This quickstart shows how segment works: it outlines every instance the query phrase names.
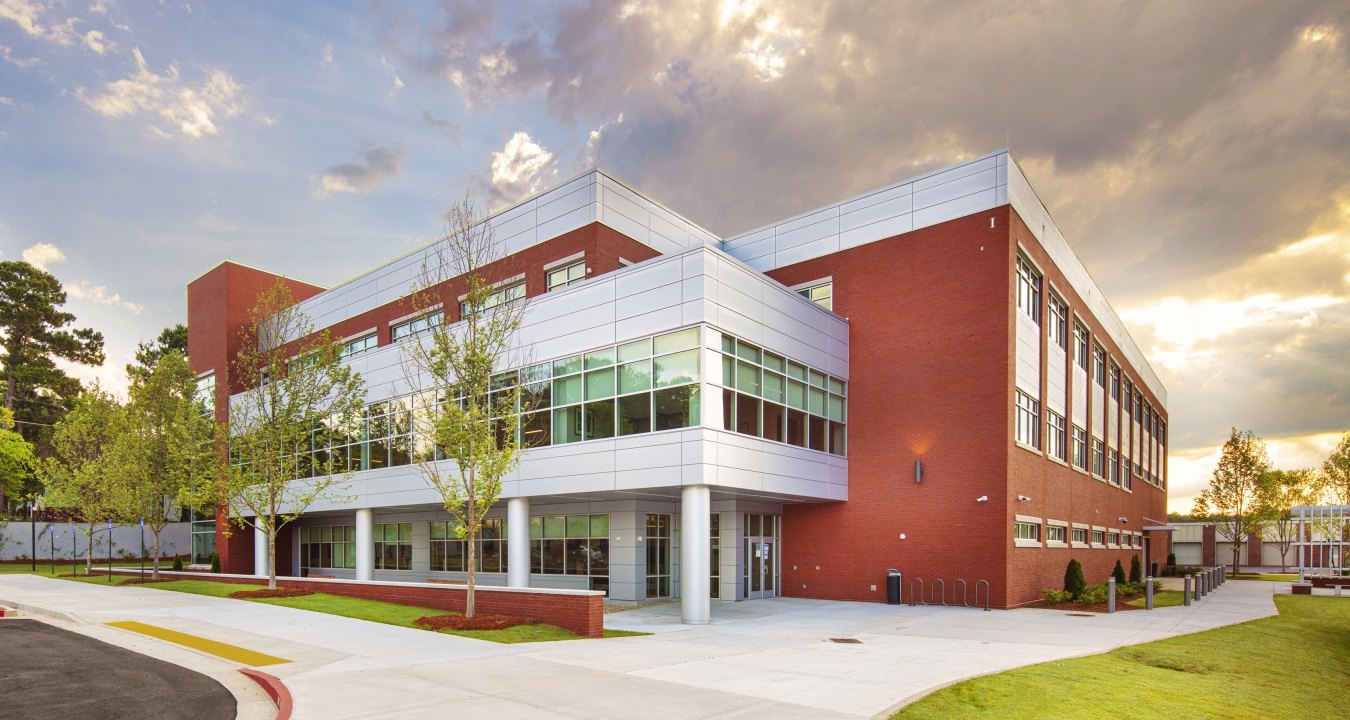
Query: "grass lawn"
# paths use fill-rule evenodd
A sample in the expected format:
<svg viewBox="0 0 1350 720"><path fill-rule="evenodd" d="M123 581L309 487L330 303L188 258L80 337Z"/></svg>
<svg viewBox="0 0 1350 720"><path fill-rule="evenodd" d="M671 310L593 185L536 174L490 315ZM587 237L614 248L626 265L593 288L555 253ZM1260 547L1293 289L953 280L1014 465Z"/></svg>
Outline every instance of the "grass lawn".
<svg viewBox="0 0 1350 720"><path fill-rule="evenodd" d="M1154 592L1154 608L1176 606L1182 606L1184 603L1184 593L1180 591L1171 591L1165 590ZM1139 597L1125 602L1124 604L1140 608L1146 607L1146 597Z"/></svg>
<svg viewBox="0 0 1350 720"><path fill-rule="evenodd" d="M447 614L442 610L320 593L290 598L261 598L248 601L269 604L422 630L415 622L419 617ZM500 630L481 630L461 631L446 629L439 632L500 643L516 643L579 639L578 635L559 627L540 623L513 627ZM146 585L147 588L221 597L226 597L236 591L265 589L265 585L223 583L203 580L177 580ZM619 637L643 633L632 633L621 631L605 631L605 637ZM79 581L98 582L99 577L87 578L80 577Z"/></svg>
<svg viewBox="0 0 1350 720"><path fill-rule="evenodd" d="M1200 633L1117 649L1101 655L1046 663L966 681L941 690L900 711L894 718L992 718L1059 717L1118 719L1143 717L1281 718L1303 718L1333 715L1344 700L1344 689L1350 674L1350 603L1338 598L1278 596L1274 598L1280 615Z"/></svg>

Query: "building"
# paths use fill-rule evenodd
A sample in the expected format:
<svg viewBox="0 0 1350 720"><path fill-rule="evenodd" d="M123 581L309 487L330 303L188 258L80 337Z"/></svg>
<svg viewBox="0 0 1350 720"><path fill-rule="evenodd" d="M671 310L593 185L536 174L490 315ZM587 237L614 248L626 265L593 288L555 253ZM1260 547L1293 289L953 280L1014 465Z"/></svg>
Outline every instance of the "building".
<svg viewBox="0 0 1350 720"><path fill-rule="evenodd" d="M907 601L921 579L931 601L971 602L978 585L996 608L1029 604L1060 583L1069 558L1079 558L1090 578L1106 578L1115 562L1166 551L1166 461L1166 391L1008 152L998 151L735 237L721 239L596 169L495 214L489 220L508 258L484 272L504 296L528 302L518 341L535 359L524 380L552 392L551 409L525 429L550 441L527 451L479 543L483 583L605 590L614 602L680 597L687 622L706 622L710 602L777 596L884 601L888 568L904 572ZM460 578L463 549L433 493L409 463L409 437L386 432L407 409L401 340L432 322L459 321L451 302L435 317L411 315L403 302L426 250L419 249L330 289L287 279L312 322L346 341L349 361L368 381L370 437L343 447L355 469L351 499L315 506L280 537L279 570L378 579ZM190 358L214 394L218 418L241 388L227 376L238 333L257 295L279 276L227 261L188 286ZM217 517L217 544L226 572L262 571L250 534L221 535Z"/></svg>

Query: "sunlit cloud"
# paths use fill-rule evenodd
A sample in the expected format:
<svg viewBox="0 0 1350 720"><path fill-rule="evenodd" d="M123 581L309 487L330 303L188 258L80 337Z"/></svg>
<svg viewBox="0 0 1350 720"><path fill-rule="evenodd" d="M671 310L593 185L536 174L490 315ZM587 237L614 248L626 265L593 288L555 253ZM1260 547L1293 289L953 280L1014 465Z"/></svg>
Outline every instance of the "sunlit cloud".
<svg viewBox="0 0 1350 720"><path fill-rule="evenodd" d="M61 249L50 243L40 242L25 249L22 253L22 259L26 262L41 270L48 270L51 265L63 262L67 258Z"/></svg>
<svg viewBox="0 0 1350 720"><path fill-rule="evenodd" d="M202 84L192 87L182 80L176 62L163 75L152 71L138 47L132 51L138 69L131 76L108 83L103 94L90 97L82 87L76 91L76 96L90 108L104 117L118 118L145 113L159 117L187 137L196 138L217 134L220 130L218 123L221 116L232 117L243 111L239 95L242 87L227 73L220 69L211 70ZM161 128L152 124L151 130L158 130L160 135L169 135Z"/></svg>
<svg viewBox="0 0 1350 720"><path fill-rule="evenodd" d="M69 297L89 302L121 308L138 315L142 312L144 307L134 302L123 300L117 292L110 292L104 285L95 285L86 281L82 280L77 282L66 284L65 289Z"/></svg>
<svg viewBox="0 0 1350 720"><path fill-rule="evenodd" d="M500 197L509 202L534 192L550 179L555 178L557 173L554 155L525 131L516 131L506 143L502 150L491 152L491 184Z"/></svg>

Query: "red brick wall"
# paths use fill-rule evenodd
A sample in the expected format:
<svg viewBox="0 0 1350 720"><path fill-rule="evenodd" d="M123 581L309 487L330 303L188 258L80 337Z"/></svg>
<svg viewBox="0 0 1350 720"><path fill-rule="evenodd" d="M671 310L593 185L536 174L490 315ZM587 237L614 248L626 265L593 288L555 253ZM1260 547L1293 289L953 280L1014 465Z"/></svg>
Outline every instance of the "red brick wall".
<svg viewBox="0 0 1350 720"><path fill-rule="evenodd" d="M1245 562L1250 566L1258 566L1262 565L1262 553L1263 543L1259 534L1254 532L1248 534L1247 545L1247 556Z"/></svg>
<svg viewBox="0 0 1350 720"><path fill-rule="evenodd" d="M1215 566L1217 557L1216 546L1216 528L1212 525L1205 525L1202 529L1202 564L1206 566ZM1231 558L1224 561L1225 566L1231 559Z"/></svg>
<svg viewBox="0 0 1350 720"><path fill-rule="evenodd" d="M603 636L603 594L580 595L522 591L493 590L480 587L475 593L475 608L477 613L522 617L565 628L583 637L598 638ZM467 592L462 586L438 585L414 586L375 583L337 582L311 579L277 578L278 587L298 589L454 612L463 612ZM161 571L161 576L201 579L233 584L257 584L264 581L256 577L235 577L198 573ZM115 574L139 575L139 571L116 569Z"/></svg>
<svg viewBox="0 0 1350 720"><path fill-rule="evenodd" d="M1060 588L1069 558L1079 559L1090 582L1103 582L1119 559L1125 567L1141 550L1014 548L1011 527L1016 514L1136 531L1165 516L1166 494L1136 478L1131 493L1016 445L1012 436L1016 306L1013 269L1019 241L1129 378L1138 377L1011 208L1006 206L771 271L767 274L790 286L832 276L835 311L850 321L849 498L847 503L794 505L784 508L783 589L785 595L883 601L885 568L898 567L905 575L906 600L912 577L944 579L949 595L956 579L991 581L994 606L1009 607L1038 601L1046 588ZM923 460L923 484L914 484L914 460Z"/></svg>
<svg viewBox="0 0 1350 720"><path fill-rule="evenodd" d="M950 593L956 579L991 581L994 606L1005 604L1006 495L1004 491L1008 426L1008 324L1004 306L1011 282L1006 252L1006 209L957 220L771 271L769 275L790 286L831 275L834 283L834 311L850 321L849 446L849 500L844 503L791 505L784 508L783 593L790 596L885 601L885 570L893 566L903 572L907 600L912 577L943 578ZM923 461L923 483L915 484L914 461ZM997 229L989 229L989 215L1000 218Z"/></svg>

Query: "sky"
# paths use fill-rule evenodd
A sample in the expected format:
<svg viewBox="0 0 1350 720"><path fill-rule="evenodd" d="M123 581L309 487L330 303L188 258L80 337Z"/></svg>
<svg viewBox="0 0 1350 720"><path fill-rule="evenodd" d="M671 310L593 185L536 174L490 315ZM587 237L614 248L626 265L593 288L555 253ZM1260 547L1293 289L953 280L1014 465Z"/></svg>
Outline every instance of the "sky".
<svg viewBox="0 0 1350 720"><path fill-rule="evenodd" d="M245 0L0 0L0 260L25 259L54 273L66 285L71 312L106 336L108 363L71 372L117 389L136 344L185 319L185 284L226 258L328 286L439 236L445 211L460 197L498 208L596 164L724 237L1008 146L1169 391L1171 509L1184 512L1206 482L1232 425L1265 437L1278 467L1316 466L1350 424L1350 5L1342 1L1086 2L648 0L547 2L252 2Z"/></svg>

